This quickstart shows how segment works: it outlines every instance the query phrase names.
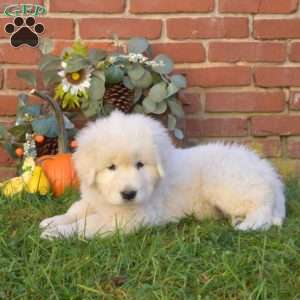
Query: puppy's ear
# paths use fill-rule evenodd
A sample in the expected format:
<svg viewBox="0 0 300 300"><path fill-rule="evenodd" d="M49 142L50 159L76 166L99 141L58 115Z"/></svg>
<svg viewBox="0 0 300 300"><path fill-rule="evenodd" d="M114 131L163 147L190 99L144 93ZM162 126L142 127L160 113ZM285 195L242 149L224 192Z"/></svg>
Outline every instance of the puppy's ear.
<svg viewBox="0 0 300 300"><path fill-rule="evenodd" d="M88 152L85 147L82 147L76 151L73 155L74 162L76 170L81 182L88 186L91 186L95 181L96 170L94 169L93 165L95 160L92 156L93 151Z"/></svg>
<svg viewBox="0 0 300 300"><path fill-rule="evenodd" d="M161 157L158 151L158 150L155 151L156 161L156 165L158 172L158 173L160 177L164 177L165 174L163 166Z"/></svg>

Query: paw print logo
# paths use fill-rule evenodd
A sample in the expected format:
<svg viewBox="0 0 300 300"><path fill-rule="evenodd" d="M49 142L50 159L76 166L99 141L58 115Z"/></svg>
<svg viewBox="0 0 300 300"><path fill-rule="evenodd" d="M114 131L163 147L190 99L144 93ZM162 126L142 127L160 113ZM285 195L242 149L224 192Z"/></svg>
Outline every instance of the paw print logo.
<svg viewBox="0 0 300 300"><path fill-rule="evenodd" d="M11 45L14 47L18 47L24 44L25 44L31 47L36 47L39 43L39 38L38 34L40 34L44 32L44 25L40 23L36 23L35 19L32 17L27 17L25 20L21 17L16 17L13 22L14 23L8 23L5 27L5 31L9 34L11 34Z"/></svg>

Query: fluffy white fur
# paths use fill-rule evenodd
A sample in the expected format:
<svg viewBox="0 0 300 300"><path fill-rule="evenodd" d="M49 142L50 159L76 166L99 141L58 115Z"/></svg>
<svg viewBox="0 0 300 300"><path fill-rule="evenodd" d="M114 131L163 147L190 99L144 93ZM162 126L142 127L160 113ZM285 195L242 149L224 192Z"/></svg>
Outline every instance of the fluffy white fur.
<svg viewBox="0 0 300 300"><path fill-rule="evenodd" d="M167 132L159 122L140 114L128 116L115 111L110 117L98 120L81 131L78 137L78 149L74 155L75 166L81 181L81 199L73 204L65 214L46 219L41 222L42 236L46 238L65 237L77 234L90 238L97 234L106 234L120 228L127 233L143 225L156 225L178 220L187 214L193 214L199 219L224 216L230 218L235 229L244 230L268 229L272 225L281 225L285 217L285 201L282 182L270 163L243 146L233 144L229 145L217 143L193 147L188 149L178 149L173 146ZM136 191L136 196L130 201L123 199L121 192Z"/></svg>

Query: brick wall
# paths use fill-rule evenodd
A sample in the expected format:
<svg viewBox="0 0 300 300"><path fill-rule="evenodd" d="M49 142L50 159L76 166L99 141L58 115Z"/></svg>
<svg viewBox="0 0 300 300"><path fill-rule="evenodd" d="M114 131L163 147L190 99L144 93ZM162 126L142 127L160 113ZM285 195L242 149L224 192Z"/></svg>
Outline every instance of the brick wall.
<svg viewBox="0 0 300 300"><path fill-rule="evenodd" d="M169 54L176 63L176 68L187 75L189 87L183 99L187 114L186 125L186 133L191 143L215 139L236 140L240 142L258 145L267 157L295 160L300 158L300 16L297 0L107 0L81 0L65 1L61 0L35 1L26 0L22 3L44 3L48 8L49 12L46 17L40 18L46 27L45 36L51 37L55 42L55 52L59 53L62 48L71 44L74 39L80 38L92 46L109 49L113 32L122 40L134 36L145 36L153 42L154 52L163 52ZM39 57L38 50L25 47L14 49L9 45L9 39L3 28L8 19L1 15L0 23L0 121L8 124L12 122L16 107L16 96L20 90L27 90L27 85L16 77L16 71L22 69L34 69ZM12 175L11 160L0 149L0 177ZM17 2L8 0L0 0L0 4Z"/></svg>

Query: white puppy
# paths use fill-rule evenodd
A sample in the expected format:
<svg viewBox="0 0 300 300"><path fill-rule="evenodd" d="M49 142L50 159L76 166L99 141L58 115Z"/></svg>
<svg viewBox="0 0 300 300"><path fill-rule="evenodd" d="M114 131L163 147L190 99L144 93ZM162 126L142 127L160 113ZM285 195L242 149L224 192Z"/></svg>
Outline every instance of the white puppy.
<svg viewBox="0 0 300 300"><path fill-rule="evenodd" d="M40 225L43 230L42 236L47 238L66 237L77 234L87 237L112 232L119 228L127 232L144 225L155 225L178 220L186 215L193 214L199 219L224 216L230 218L236 229L243 230L267 229L272 225L281 225L285 217L285 200L283 192L283 185L279 177L268 161L261 158L243 146L216 143L185 149L176 149L172 144L167 132L159 122L140 114L128 115L115 111L111 116L97 121L81 131L78 137L78 149L74 155L75 164L81 183L81 199L73 204L65 214L43 220Z"/></svg>

